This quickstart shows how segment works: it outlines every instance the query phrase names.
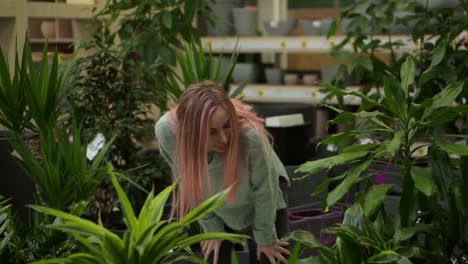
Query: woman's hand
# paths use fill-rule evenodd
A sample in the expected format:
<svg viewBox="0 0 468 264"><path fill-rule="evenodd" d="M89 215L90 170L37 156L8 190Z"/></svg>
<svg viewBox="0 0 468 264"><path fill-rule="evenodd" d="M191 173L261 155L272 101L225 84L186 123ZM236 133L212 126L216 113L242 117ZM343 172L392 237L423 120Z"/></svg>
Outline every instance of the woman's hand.
<svg viewBox="0 0 468 264"><path fill-rule="evenodd" d="M262 253L266 255L266 256L269 260L271 264L275 264L277 259L282 263L287 264L287 260L286 259L282 254L290 255L290 251L282 247L287 246L290 244L287 242L282 242L278 240L277 241L269 245L257 245L257 258L259 261Z"/></svg>
<svg viewBox="0 0 468 264"><path fill-rule="evenodd" d="M223 240L210 240L206 241L202 241L201 244L202 248L202 252L204 256L204 259L205 263L208 259L208 258L212 251L213 251L214 256L213 257L213 264L217 264L218 263L219 251L222 241Z"/></svg>

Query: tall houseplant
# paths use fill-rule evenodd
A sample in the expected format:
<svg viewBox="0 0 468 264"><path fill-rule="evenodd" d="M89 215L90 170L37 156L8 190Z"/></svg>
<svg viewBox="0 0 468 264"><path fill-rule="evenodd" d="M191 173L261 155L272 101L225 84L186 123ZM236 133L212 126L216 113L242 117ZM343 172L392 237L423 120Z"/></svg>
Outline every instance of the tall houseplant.
<svg viewBox="0 0 468 264"><path fill-rule="evenodd" d="M374 226L383 228L380 233L385 232L383 243L398 242L399 247L416 246L422 255L414 255L416 259L423 257L432 259L439 263L443 263L453 255L461 259L461 254L457 256L457 250L467 248L466 234L468 228L467 217L467 194L462 191L468 187L467 177L460 169L460 163L450 161L449 154L468 156L468 145L453 144L453 138L457 135L448 135L441 129L445 123L464 117L468 110L467 105L453 105L463 89L463 82L457 82L449 85L429 99L420 93L420 85L424 80L415 81L415 62L408 56L400 71L402 77L400 82L390 71L386 73L384 85L385 99L379 102L359 92L347 92L330 85L329 89L342 96L349 95L357 96L373 107L371 111L348 112L329 106L338 113L337 117L329 122L340 124L351 120L366 123L366 129L353 129L331 136L321 143L335 143L347 138L357 138L370 137L376 139L376 143L363 145L355 144L345 148L336 156L303 164L297 171L310 174L344 164L350 165L351 169L343 174L334 178L328 179L317 188L316 193L320 193L332 182L341 181L334 190L325 195L322 208L329 208L341 199L356 183L367 183L365 191L359 194L357 203L362 205L364 215ZM401 174L403 189L397 218L392 220L382 207L382 201L386 192L392 187L388 185L374 186L371 181L376 172L366 171L372 161L390 163L401 167ZM430 140L426 145L429 149L427 155L413 160L412 154L422 147L413 146L423 134L430 135ZM372 245L355 237L351 241L355 249L364 250L364 246ZM369 260L357 255L351 255L359 262ZM313 246L318 250L330 251L328 248ZM421 243L417 238L421 235L426 239ZM434 61L438 58L439 54L435 54Z"/></svg>
<svg viewBox="0 0 468 264"><path fill-rule="evenodd" d="M176 58L182 74L178 74L176 70L171 70L173 75L165 76L161 76L161 80L163 80L164 85L169 92L173 100L176 102L183 91L182 87L187 87L192 84L200 82L204 80L211 80L221 85L226 92L232 97L239 96L247 84L248 80L242 82L234 91L230 91L232 75L239 53L235 48L230 58L228 65L224 66L221 59L216 59L210 47L207 52L199 38L194 38L185 48L176 52Z"/></svg>
<svg viewBox="0 0 468 264"><path fill-rule="evenodd" d="M112 143L111 139L97 154L92 163L88 162L87 151L76 124L70 127L58 125L60 118L63 114L63 101L65 93L64 82L67 76L59 73L58 66L57 51L50 68L46 48L43 52L43 60L37 68L33 62L28 40L26 38L21 65L16 59L13 78L9 80L9 71L8 66L4 60L0 60L0 80L2 92L0 110L3 114L22 109L24 110L15 114L22 119L16 120L18 125L10 126L12 134L10 141L19 158L18 161L26 172L33 183L33 190L34 202L44 204L61 210L74 211L79 211L81 201L88 199L96 190L105 173L101 163L105 157L106 151ZM64 254L73 248L73 243L67 243L67 237L60 233L46 228L50 223L50 218L34 215L33 219L23 222L12 214L2 214L8 225L2 225L2 231L9 230L8 237L2 238L3 252L1 252L0 259L5 259L11 263L22 263L29 262L47 257L58 256ZM38 152L32 151L22 137L23 130L27 128L36 131L38 135ZM10 118L12 115L2 115ZM13 102L6 102L7 98ZM18 107L21 103L25 106ZM15 121L14 116L10 119Z"/></svg>
<svg viewBox="0 0 468 264"><path fill-rule="evenodd" d="M61 211L41 206L33 206L35 210L62 219L51 227L66 232L84 245L85 251L73 254L68 257L39 261L34 263L100 263L104 264L115 263L170 263L184 259L199 263L204 263L201 259L193 256L179 254L190 249L190 246L205 240L216 239L228 240L239 243L245 236L236 234L220 233L214 232L188 236L186 230L190 224L221 205L230 189L224 191L213 196L200 204L179 221L169 221L162 219L164 208L167 200L175 186L171 185L154 197L153 192L148 195L140 213L137 217L126 195L118 181L110 166L108 166L108 171L121 202L125 221L127 229L122 238L103 227L101 223L95 223Z"/></svg>

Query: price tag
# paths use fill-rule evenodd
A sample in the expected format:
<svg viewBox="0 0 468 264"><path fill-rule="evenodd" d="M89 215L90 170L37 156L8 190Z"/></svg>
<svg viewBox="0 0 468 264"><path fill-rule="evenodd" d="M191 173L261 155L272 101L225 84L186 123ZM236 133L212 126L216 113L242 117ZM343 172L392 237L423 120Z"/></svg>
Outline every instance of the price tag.
<svg viewBox="0 0 468 264"><path fill-rule="evenodd" d="M88 144L87 148L87 152L86 155L88 159L88 160L92 161L99 152L104 146L106 142L106 140L103 134L99 133L94 137L94 139Z"/></svg>
<svg viewBox="0 0 468 264"><path fill-rule="evenodd" d="M286 48L286 44L283 40L281 43L281 48L284 49Z"/></svg>

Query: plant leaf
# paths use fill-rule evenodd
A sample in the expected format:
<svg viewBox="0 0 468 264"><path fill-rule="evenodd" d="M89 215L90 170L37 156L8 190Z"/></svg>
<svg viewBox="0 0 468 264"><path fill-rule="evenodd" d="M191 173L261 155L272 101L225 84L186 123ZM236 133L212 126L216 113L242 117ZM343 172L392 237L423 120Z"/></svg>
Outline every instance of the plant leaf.
<svg viewBox="0 0 468 264"><path fill-rule="evenodd" d="M363 203L363 209L364 215L368 218L372 218L378 211L378 209L382 206L386 193L394 186L391 184L384 184L380 185L375 185L370 188L366 193L364 196Z"/></svg>
<svg viewBox="0 0 468 264"><path fill-rule="evenodd" d="M408 96L408 86L414 83L415 64L411 56L408 56L405 61L400 70L401 82L402 89L404 90L406 96Z"/></svg>
<svg viewBox="0 0 468 264"><path fill-rule="evenodd" d="M314 161L310 161L303 164L297 169L295 171L296 173L299 172L311 174L319 172L326 169L329 169L335 166L349 163L365 156L368 154L368 151L363 151L359 152L344 153L337 155L333 157L323 159Z"/></svg>
<svg viewBox="0 0 468 264"><path fill-rule="evenodd" d="M438 192L437 187L433 180L432 180L430 168L425 168L417 167L413 166L412 168L411 166L411 177L413 178L415 185L415 187L427 196L430 196Z"/></svg>

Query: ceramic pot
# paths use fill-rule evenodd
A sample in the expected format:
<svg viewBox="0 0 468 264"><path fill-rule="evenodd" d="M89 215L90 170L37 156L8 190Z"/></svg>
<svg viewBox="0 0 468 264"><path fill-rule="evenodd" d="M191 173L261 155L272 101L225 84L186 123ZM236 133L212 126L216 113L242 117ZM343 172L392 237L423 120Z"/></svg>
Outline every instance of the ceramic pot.
<svg viewBox="0 0 468 264"><path fill-rule="evenodd" d="M283 77L282 70L278 68L267 68L265 69L265 73L266 79L268 84L281 84L282 82Z"/></svg>
<svg viewBox="0 0 468 264"><path fill-rule="evenodd" d="M299 78L298 74L290 73L284 75L284 83L287 85L297 85L299 82Z"/></svg>
<svg viewBox="0 0 468 264"><path fill-rule="evenodd" d="M41 32L44 38L48 39L52 39L56 38L56 22L52 20L53 21L45 20L47 21L42 21L41 26Z"/></svg>
<svg viewBox="0 0 468 264"><path fill-rule="evenodd" d="M232 9L236 34L236 35L241 36L252 36L256 35L257 25L257 21L258 13L256 8L235 8L233 9Z"/></svg>

